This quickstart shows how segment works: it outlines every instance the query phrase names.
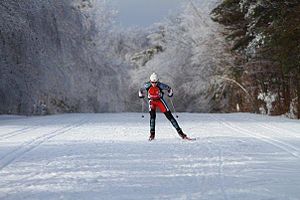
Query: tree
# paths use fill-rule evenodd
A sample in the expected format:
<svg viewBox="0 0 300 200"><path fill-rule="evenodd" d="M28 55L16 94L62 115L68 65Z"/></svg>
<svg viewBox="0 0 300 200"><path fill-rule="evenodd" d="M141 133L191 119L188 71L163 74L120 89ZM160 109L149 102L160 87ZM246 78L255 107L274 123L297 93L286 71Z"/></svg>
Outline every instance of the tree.
<svg viewBox="0 0 300 200"><path fill-rule="evenodd" d="M248 87L254 98L262 94L272 93L277 95L273 110L273 114L284 114L291 110L290 106L298 96L295 91L298 91L298 82L299 66L298 62L299 54L299 40L297 36L299 33L299 16L296 14L299 13L299 2L294 0L276 1L262 0L258 1L244 0L226 0L218 7L213 11L215 20L225 25L228 29L227 35L229 39L233 41L232 52L237 53L243 62L238 62L234 68L242 70L239 77L242 83ZM300 112L298 102L298 118ZM257 104L261 104L258 99Z"/></svg>
<svg viewBox="0 0 300 200"><path fill-rule="evenodd" d="M0 52L1 56L0 69L1 82L0 89L0 113L33 114L38 114L64 112L98 112L124 110L124 104L118 100L118 96L111 92L113 90L118 94L120 83L114 80L122 81L122 74L119 74L124 65L115 61L121 58L115 56L113 48L110 46L117 34L112 34L115 11L108 7L105 1L99 0L95 1L89 0L38 1L32 0L25 1L3 0L0 4ZM41 105L46 112L40 110Z"/></svg>
<svg viewBox="0 0 300 200"><path fill-rule="evenodd" d="M226 108L226 99L220 98L218 99L214 98L216 91L211 89L215 83L214 79L219 70L224 70L220 67L231 62L231 58L226 56L224 49L224 40L218 29L219 25L213 22L209 16L210 8L214 1L187 1L186 5L181 13L169 17L164 21L154 26L148 37L148 49L159 47L161 50L145 62L140 62L144 65L137 66L132 73L133 81L131 85L133 89L139 87L141 82L148 79L149 74L155 71L159 73L161 77L161 81L167 82L174 87L175 91L181 97L173 99L178 111L203 112L219 111Z"/></svg>

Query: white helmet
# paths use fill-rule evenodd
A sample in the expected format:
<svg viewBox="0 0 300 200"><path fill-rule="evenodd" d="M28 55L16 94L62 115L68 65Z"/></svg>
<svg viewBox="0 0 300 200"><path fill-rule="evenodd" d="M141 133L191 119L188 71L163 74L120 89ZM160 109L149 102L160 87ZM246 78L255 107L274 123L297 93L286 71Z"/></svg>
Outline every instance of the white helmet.
<svg viewBox="0 0 300 200"><path fill-rule="evenodd" d="M153 82L157 82L159 80L157 74L156 73L152 73L150 77L150 81Z"/></svg>

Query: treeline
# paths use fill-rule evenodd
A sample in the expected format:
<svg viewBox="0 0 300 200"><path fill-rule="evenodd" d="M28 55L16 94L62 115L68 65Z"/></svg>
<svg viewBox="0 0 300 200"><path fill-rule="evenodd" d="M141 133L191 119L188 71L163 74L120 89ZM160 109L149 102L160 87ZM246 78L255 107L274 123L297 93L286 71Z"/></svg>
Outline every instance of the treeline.
<svg viewBox="0 0 300 200"><path fill-rule="evenodd" d="M1 0L0 8L0 113L27 114L48 114L70 112L107 112L140 111L142 106L137 97L137 90L153 71L159 73L161 80L172 86L175 93L173 100L177 111L194 112L222 112L245 111L278 115L285 114L292 118L300 117L300 36L300 2L293 0L276 1L266 0L225 0L220 4L216 4L218 0L202 0L188 1L181 12L167 18L160 23L146 29L129 28L122 29L114 24L117 12L104 0L29 0L25 1L9 0Z"/></svg>
<svg viewBox="0 0 300 200"><path fill-rule="evenodd" d="M159 74L162 81L173 87L175 94L173 99L177 111L184 112L227 112L232 110L229 99L230 95L224 93L226 84L218 85L220 78L214 75L224 73L224 66L233 66L233 60L224 42L224 38L220 32L220 26L211 20L209 14L218 0L197 0L185 2L181 11L146 29L131 28L122 29L114 24L116 12L105 0L30 0L21 2L16 0L1 0L0 8L0 114L7 113L17 114L38 115L71 112L106 112L141 111L141 103L137 97L137 91L153 71Z"/></svg>
<svg viewBox="0 0 300 200"><path fill-rule="evenodd" d="M278 115L285 114L293 118L300 118L300 23L300 2L297 0L284 0L280 1L266 0L224 0L219 6L212 11L212 19L225 26L224 34L230 47L230 51L235 60L234 65L228 66L227 75L232 80L240 84L233 84L227 88L231 106L233 111L237 107L242 111L247 111L264 112L269 114Z"/></svg>
<svg viewBox="0 0 300 200"><path fill-rule="evenodd" d="M107 5L104 0L56 0L52 1L44 0L28 0L24 1L14 0L1 0L0 7L0 113L25 114L29 115L36 114L46 114L68 112L106 112L123 111L125 106L121 98L122 83L126 82L126 66L120 56L125 48L119 45L124 39L113 27L115 11Z"/></svg>

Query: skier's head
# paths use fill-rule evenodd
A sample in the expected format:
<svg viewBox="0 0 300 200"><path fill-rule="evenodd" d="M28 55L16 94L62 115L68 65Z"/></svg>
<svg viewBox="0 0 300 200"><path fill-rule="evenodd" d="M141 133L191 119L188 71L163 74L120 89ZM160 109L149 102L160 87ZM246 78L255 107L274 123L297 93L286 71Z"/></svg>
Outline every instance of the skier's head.
<svg viewBox="0 0 300 200"><path fill-rule="evenodd" d="M150 77L150 82L153 83L157 83L159 79L158 78L157 74L156 73L152 73Z"/></svg>

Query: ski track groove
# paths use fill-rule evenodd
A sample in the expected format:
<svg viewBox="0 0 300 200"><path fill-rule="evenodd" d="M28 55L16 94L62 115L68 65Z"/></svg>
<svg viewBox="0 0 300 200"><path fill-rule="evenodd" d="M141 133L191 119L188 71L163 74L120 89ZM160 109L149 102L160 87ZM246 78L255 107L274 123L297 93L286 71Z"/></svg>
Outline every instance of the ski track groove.
<svg viewBox="0 0 300 200"><path fill-rule="evenodd" d="M11 138L15 136L17 136L33 130L39 129L39 128L44 126L48 124L49 122L41 124L37 122L39 121L35 121L35 124L28 127L27 127L17 130L2 134L1 136L0 134L0 141ZM56 118L50 122L53 122L51 123L55 122L59 122L60 121L59 117L57 120Z"/></svg>
<svg viewBox="0 0 300 200"><path fill-rule="evenodd" d="M278 133L286 132L283 134L288 134L296 138L300 138L300 135L296 132L289 130L284 129L276 126L274 125L268 124L265 122L261 122L256 124L261 127L269 130L276 131ZM256 122L258 121L248 117L246 118L254 122ZM293 128L292 130L294 130Z"/></svg>
<svg viewBox="0 0 300 200"><path fill-rule="evenodd" d="M218 153L218 172L220 180L220 186L224 200L228 200L227 193L226 193L224 181L225 181L224 170L224 161L223 152L221 148L219 148Z"/></svg>
<svg viewBox="0 0 300 200"><path fill-rule="evenodd" d="M224 200L229 200L228 195L225 189L225 185L224 183L225 179L224 172L224 159L222 147L221 149L219 145L217 145L211 141L212 140L207 139L208 144L210 144L209 146L209 151L214 155L211 147L210 146L214 146L215 148L213 149L217 148L218 152L218 174L220 182L219 183L220 190L222 194Z"/></svg>
<svg viewBox="0 0 300 200"><path fill-rule="evenodd" d="M46 134L43 135L33 139L30 141L24 143L17 147L13 150L1 158L0 159L0 171L16 160L21 157L25 154L40 146L42 144L59 135L61 135L71 130L79 127L86 123L84 120L80 120L80 121L74 124L74 123L69 124L63 127Z"/></svg>
<svg viewBox="0 0 300 200"><path fill-rule="evenodd" d="M300 156L297 148L292 145L269 137L258 133L254 133L253 131L250 131L247 129L239 127L230 122L227 121L220 117L213 116L213 118L214 118L222 124L227 127L242 134L247 135L262 141L270 144L286 152L296 158L300 159Z"/></svg>
<svg viewBox="0 0 300 200"><path fill-rule="evenodd" d="M28 127L26 128L14 131L1 135L0 136L0 140L3 140L11 138L15 136L20 135L29 131L35 130L39 128L40 127L31 128L33 127Z"/></svg>

